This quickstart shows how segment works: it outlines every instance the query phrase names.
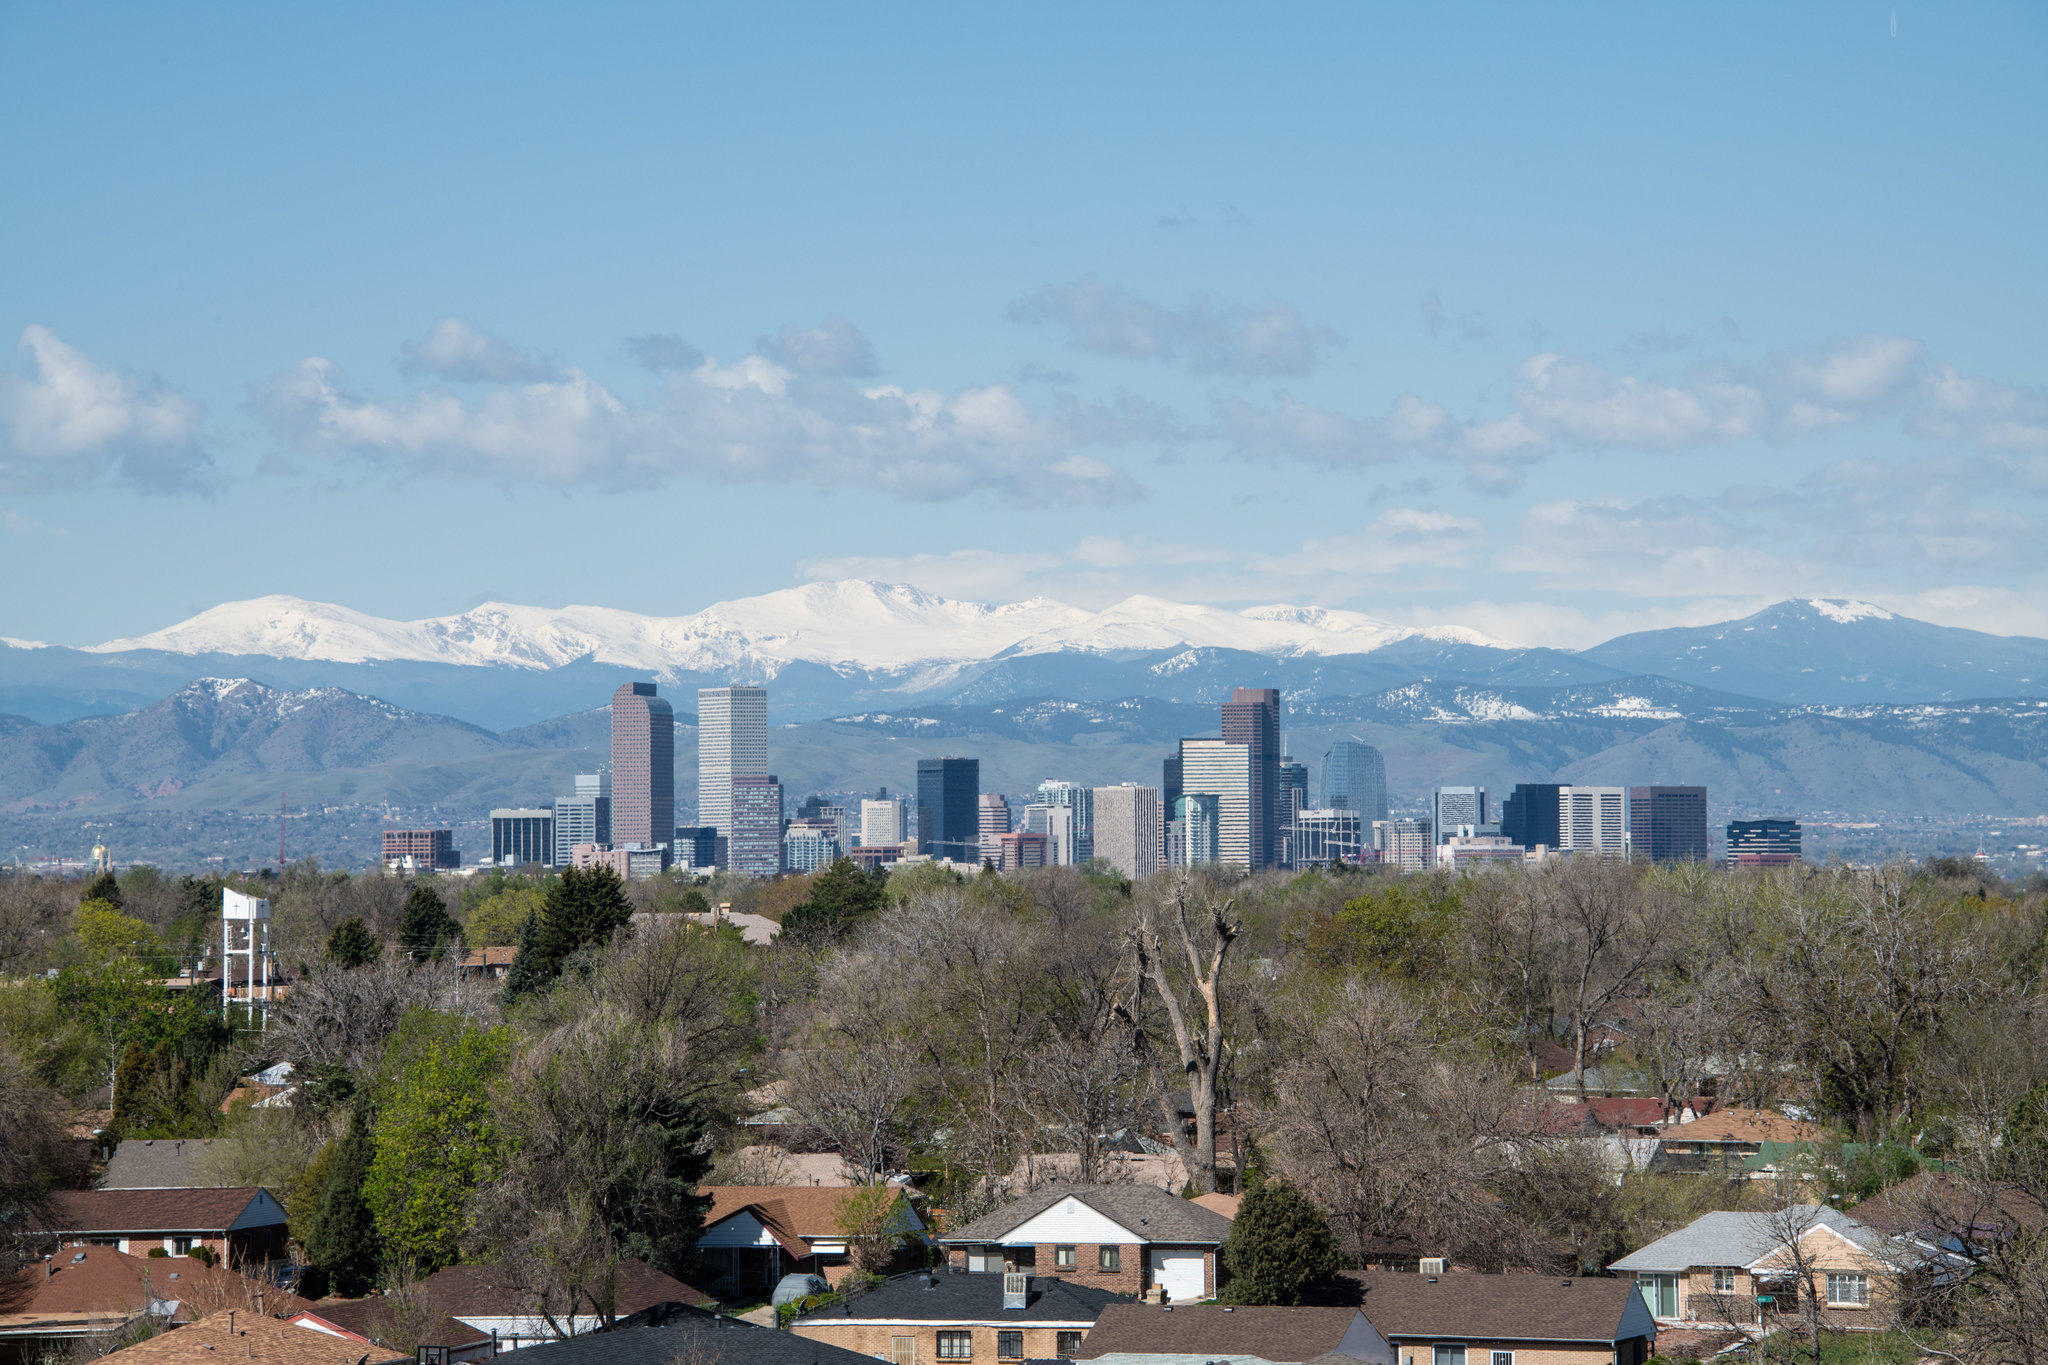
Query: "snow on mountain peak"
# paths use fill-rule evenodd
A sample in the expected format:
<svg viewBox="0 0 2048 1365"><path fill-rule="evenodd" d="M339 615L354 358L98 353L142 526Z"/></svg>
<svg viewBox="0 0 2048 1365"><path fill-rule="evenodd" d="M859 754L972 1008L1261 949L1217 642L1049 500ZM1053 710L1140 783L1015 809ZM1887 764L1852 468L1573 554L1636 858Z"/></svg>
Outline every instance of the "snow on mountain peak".
<svg viewBox="0 0 2048 1365"><path fill-rule="evenodd" d="M1873 604L1854 600L1813 598L1804 603L1815 612L1836 623L1845 624L1860 620L1896 620L1895 614Z"/></svg>

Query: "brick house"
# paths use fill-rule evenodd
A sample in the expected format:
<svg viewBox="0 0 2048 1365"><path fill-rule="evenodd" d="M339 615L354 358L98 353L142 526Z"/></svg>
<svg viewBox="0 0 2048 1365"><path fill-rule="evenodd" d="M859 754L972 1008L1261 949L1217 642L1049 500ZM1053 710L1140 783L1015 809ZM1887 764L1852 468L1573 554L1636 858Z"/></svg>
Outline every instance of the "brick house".
<svg viewBox="0 0 2048 1365"><path fill-rule="evenodd" d="M1655 1352L1657 1325L1642 1297L1627 1280L1527 1274L1483 1274L1454 1272L1438 1275L1380 1271L1346 1277L1359 1286L1360 1311L1393 1347L1396 1365L1641 1365Z"/></svg>
<svg viewBox="0 0 2048 1365"><path fill-rule="evenodd" d="M55 1236L61 1246L104 1245L138 1256L158 1248L173 1256L185 1256L196 1247L207 1247L225 1266L250 1267L285 1255L288 1217L279 1202L261 1187L214 1188L104 1189L54 1192L47 1198L41 1232Z"/></svg>
<svg viewBox="0 0 2048 1365"><path fill-rule="evenodd" d="M842 1222L848 1204L864 1187L748 1186L702 1186L711 1201L699 1243L708 1284L728 1299L771 1291L784 1274L814 1273L837 1285L852 1273L849 1241ZM899 1190L891 1229L899 1235L918 1236L926 1232L924 1221Z"/></svg>
<svg viewBox="0 0 2048 1365"><path fill-rule="evenodd" d="M1288 1365L1363 1363L1367 1365L1393 1365L1393 1347L1358 1308L1349 1306L1243 1307L1130 1304L1107 1307L1073 1359L1097 1365Z"/></svg>
<svg viewBox="0 0 2048 1365"><path fill-rule="evenodd" d="M1777 1212L1712 1212L1613 1263L1609 1270L1632 1278L1659 1323L1690 1328L1738 1328L1755 1331L1794 1312L1799 1302L1821 1305L1831 1327L1853 1330L1881 1328L1897 1276L1915 1256L1905 1244L1839 1211L1822 1205L1804 1205ZM1799 1284L1798 1262L1802 1255L1808 1266L1807 1284Z"/></svg>
<svg viewBox="0 0 2048 1365"><path fill-rule="evenodd" d="M106 1342L144 1324L159 1329L194 1320L218 1309L236 1308L248 1311L282 1310L298 1302L280 1289L185 1257L129 1255L111 1246L92 1245L62 1248L30 1262L21 1272L0 1281L0 1365L48 1359L80 1346Z"/></svg>
<svg viewBox="0 0 2048 1365"><path fill-rule="evenodd" d="M979 1275L945 1268L895 1277L846 1300L803 1315L792 1324L796 1334L900 1365L970 1362L975 1365L1073 1357L1101 1312L1110 1305L1128 1301L1124 1296L1102 1288L1029 1275Z"/></svg>
<svg viewBox="0 0 2048 1365"><path fill-rule="evenodd" d="M1055 1182L940 1237L950 1265L970 1273L998 1274L1007 1267L1138 1297L1157 1297L1176 1304L1214 1297L1218 1284L1217 1254L1231 1227L1229 1218L1159 1188L1140 1185L1088 1185Z"/></svg>
<svg viewBox="0 0 2048 1365"><path fill-rule="evenodd" d="M1688 1121L1667 1124L1656 1131L1658 1151L1651 1168L1666 1171L1732 1174L1761 1152L1765 1143L1810 1144L1825 1140L1826 1132L1820 1126L1766 1110L1730 1106Z"/></svg>

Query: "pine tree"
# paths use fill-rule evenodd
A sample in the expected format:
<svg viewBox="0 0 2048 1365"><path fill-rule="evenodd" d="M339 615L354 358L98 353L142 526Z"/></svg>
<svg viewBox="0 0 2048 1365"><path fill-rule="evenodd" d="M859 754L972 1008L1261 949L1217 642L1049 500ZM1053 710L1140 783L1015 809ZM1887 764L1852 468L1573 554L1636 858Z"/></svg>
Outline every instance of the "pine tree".
<svg viewBox="0 0 2048 1365"><path fill-rule="evenodd" d="M515 956L507 975L504 993L507 1001L516 1000L541 988L546 982L540 968L537 943L539 915L527 919L521 926Z"/></svg>
<svg viewBox="0 0 2048 1365"><path fill-rule="evenodd" d="M330 1164L327 1179L305 1239L308 1260L325 1271L332 1291L347 1297L363 1295L374 1285L379 1259L379 1247L374 1221L362 1190L374 1155L374 1143L367 1110L358 1104Z"/></svg>
<svg viewBox="0 0 2048 1365"><path fill-rule="evenodd" d="M106 901L118 910L125 907L117 879L111 871L102 871L87 883L81 896L81 903L96 900Z"/></svg>
<svg viewBox="0 0 2048 1365"><path fill-rule="evenodd" d="M381 957L383 946L370 932L360 916L352 916L340 923L330 935L325 946L325 953L330 962L344 969L352 969L373 964Z"/></svg>
<svg viewBox="0 0 2048 1365"><path fill-rule="evenodd" d="M840 858L818 876L811 885L809 898L786 914L782 922L783 932L797 937L834 941L882 910L887 902L887 874L863 869L850 859Z"/></svg>
<svg viewBox="0 0 2048 1365"><path fill-rule="evenodd" d="M415 883L402 910L400 921L400 947L410 958L439 957L460 932L460 926L450 917L440 896L428 882Z"/></svg>
<svg viewBox="0 0 2048 1365"><path fill-rule="evenodd" d="M1223 1258L1230 1275L1223 1297L1233 1304L1299 1306L1308 1290L1336 1275L1342 1264L1335 1239L1321 1210L1292 1184L1278 1179L1259 1181L1248 1188L1223 1247Z"/></svg>
<svg viewBox="0 0 2048 1365"><path fill-rule="evenodd" d="M516 998L553 981L571 956L585 949L601 946L630 921L632 908L617 872L607 866L583 870L567 868L549 887L539 913L523 929L518 953L507 983L507 997Z"/></svg>

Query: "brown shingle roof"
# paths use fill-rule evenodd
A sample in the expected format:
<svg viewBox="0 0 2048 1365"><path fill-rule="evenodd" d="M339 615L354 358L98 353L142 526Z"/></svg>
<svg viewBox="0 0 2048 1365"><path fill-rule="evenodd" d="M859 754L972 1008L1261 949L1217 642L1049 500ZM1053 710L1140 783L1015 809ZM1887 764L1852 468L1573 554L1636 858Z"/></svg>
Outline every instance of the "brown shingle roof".
<svg viewBox="0 0 2048 1365"><path fill-rule="evenodd" d="M2048 1210L2015 1186L1974 1187L1937 1171L1923 1171L1848 1209L1850 1218L1895 1235L1972 1232L1980 1236L2018 1229L2038 1229L2048 1225Z"/></svg>
<svg viewBox="0 0 2048 1365"><path fill-rule="evenodd" d="M1347 1275L1362 1287L1361 1308L1372 1324L1388 1337L1485 1337L1599 1343L1616 1341L1630 1298L1637 1293L1630 1279L1565 1277L1536 1274L1486 1274L1454 1272L1436 1276L1390 1271L1369 1271Z"/></svg>
<svg viewBox="0 0 2048 1365"><path fill-rule="evenodd" d="M231 1359L242 1365L356 1365L366 1359L373 1365L408 1359L379 1347L366 1350L360 1343L244 1310L218 1312L101 1358L127 1365L218 1365Z"/></svg>
<svg viewBox="0 0 2048 1365"><path fill-rule="evenodd" d="M129 1318L147 1309L151 1300L180 1302L180 1317L191 1318L228 1306L284 1307L297 1301L283 1291L252 1281L230 1270L182 1257L146 1257L129 1255L109 1246L61 1248L46 1262L39 1259L0 1284L0 1329L30 1322L89 1317Z"/></svg>
<svg viewBox="0 0 2048 1365"><path fill-rule="evenodd" d="M1190 1202L1216 1213L1227 1219L1234 1220L1238 1213L1242 1196L1222 1193L1210 1193L1195 1196Z"/></svg>
<svg viewBox="0 0 2048 1365"><path fill-rule="evenodd" d="M444 1268L417 1282L416 1288L436 1310L456 1318L521 1316L534 1311L534 1297L500 1266L489 1264L464 1264ZM715 1302L706 1295L640 1260L621 1261L612 1312L621 1318L669 1301L699 1307ZM596 1312L596 1304L587 1296L578 1312Z"/></svg>
<svg viewBox="0 0 2048 1365"><path fill-rule="evenodd" d="M841 1213L859 1187L837 1186L757 1186L723 1185L702 1187L701 1192L713 1201L703 1221L706 1229L744 1210L751 1210L789 1253L804 1258L812 1254L811 1240L836 1240L845 1236L840 1227Z"/></svg>
<svg viewBox="0 0 2048 1365"><path fill-rule="evenodd" d="M1309 1362L1335 1350L1358 1317L1359 1309L1348 1307L1240 1307L1228 1309L1218 1306L1169 1307L1145 1304L1115 1304L1105 1307L1074 1358L1091 1359L1114 1353L1190 1355L1203 1359L1225 1356L1252 1356L1275 1362Z"/></svg>
<svg viewBox="0 0 2048 1365"><path fill-rule="evenodd" d="M391 1348L400 1330L400 1316L386 1297L371 1297L358 1299L332 1299L313 1303L292 1317L296 1323L309 1316L370 1342ZM446 1315L439 1315L417 1324L407 1324L421 1344L458 1348L489 1340L489 1334Z"/></svg>
<svg viewBox="0 0 2048 1365"><path fill-rule="evenodd" d="M1825 1130L1818 1125L1790 1118L1775 1112L1750 1108L1732 1107L1687 1122L1670 1125L1660 1130L1660 1137L1670 1142L1742 1143L1819 1141L1825 1138Z"/></svg>
<svg viewBox="0 0 2048 1365"><path fill-rule="evenodd" d="M948 1243L997 1241L1070 1195L1129 1231L1142 1243L1220 1245L1229 1235L1231 1220L1216 1212L1161 1189L1143 1185L1089 1185L1053 1182L944 1236L941 1240Z"/></svg>
<svg viewBox="0 0 2048 1365"><path fill-rule="evenodd" d="M127 1139L118 1144L96 1186L103 1189L154 1189L211 1187L218 1183L202 1174L208 1149L216 1139Z"/></svg>
<svg viewBox="0 0 2048 1365"><path fill-rule="evenodd" d="M57 1233L223 1233L264 1193L259 1187L220 1188L112 1189L55 1192L45 1202L44 1229ZM280 1209L274 1221L281 1225L287 1220Z"/></svg>

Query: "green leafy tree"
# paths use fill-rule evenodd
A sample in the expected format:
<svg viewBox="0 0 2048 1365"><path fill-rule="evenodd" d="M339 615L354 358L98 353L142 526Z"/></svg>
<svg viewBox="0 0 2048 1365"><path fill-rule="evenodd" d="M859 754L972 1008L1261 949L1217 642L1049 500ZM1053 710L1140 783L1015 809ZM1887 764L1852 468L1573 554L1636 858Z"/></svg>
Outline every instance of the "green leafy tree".
<svg viewBox="0 0 2048 1365"><path fill-rule="evenodd" d="M209 1136L218 1128L220 1087L206 1087L208 1072L233 1041L233 1032L214 998L188 991L167 1003L146 1008L130 1023L116 1079L111 1128L122 1136L161 1138Z"/></svg>
<svg viewBox="0 0 2048 1365"><path fill-rule="evenodd" d="M1234 1304L1293 1306L1301 1304L1307 1291L1333 1277L1342 1267L1337 1242L1321 1210L1294 1186L1283 1180L1268 1180L1252 1186L1245 1195L1223 1247L1223 1259L1230 1276L1223 1297Z"/></svg>
<svg viewBox="0 0 2048 1365"><path fill-rule="evenodd" d="M888 901L888 874L865 870L850 859L840 858L817 876L811 884L809 899L786 914L782 922L783 932L799 939L824 942L837 941L860 924L880 913Z"/></svg>
<svg viewBox="0 0 2048 1365"><path fill-rule="evenodd" d="M355 969L373 964L382 956L383 946L370 931L361 916L352 916L339 923L326 941L325 952L330 962L345 969Z"/></svg>
<svg viewBox="0 0 2048 1365"><path fill-rule="evenodd" d="M485 898L470 911L463 926L463 939L469 947L512 945L519 941L525 925L539 914L545 902L545 894L539 889L528 884L507 887Z"/></svg>
<svg viewBox="0 0 2048 1365"><path fill-rule="evenodd" d="M349 1126L335 1144L317 1206L303 1241L309 1262L324 1272L331 1291L350 1298L367 1293L375 1283L380 1257L377 1226L364 1192L376 1150L367 1108L358 1104L351 1114Z"/></svg>
<svg viewBox="0 0 2048 1365"><path fill-rule="evenodd" d="M500 1164L500 1144L487 1097L490 1083L502 1069L510 1051L510 1032L502 1027L485 1029L417 1008L400 1021L377 1086L378 1110L373 1131L374 1153L363 1187L389 1265L407 1275L425 1275L460 1259L465 1204L478 1187L495 1176Z"/></svg>
<svg viewBox="0 0 2048 1365"><path fill-rule="evenodd" d="M630 922L632 908L618 874L609 867L582 870L568 868L550 884L537 915L530 921L531 933L522 933L520 946L507 982L507 994L516 999L554 981L572 954L608 943L615 932Z"/></svg>
<svg viewBox="0 0 2048 1365"><path fill-rule="evenodd" d="M80 940L92 959L99 962L122 956L150 963L163 955L162 943L156 931L144 921L126 914L116 903L100 898L82 901L77 913L77 928Z"/></svg>
<svg viewBox="0 0 2048 1365"><path fill-rule="evenodd" d="M460 933L460 925L450 916L440 895L427 882L414 883L401 913L399 933L401 950L410 958L438 958Z"/></svg>

